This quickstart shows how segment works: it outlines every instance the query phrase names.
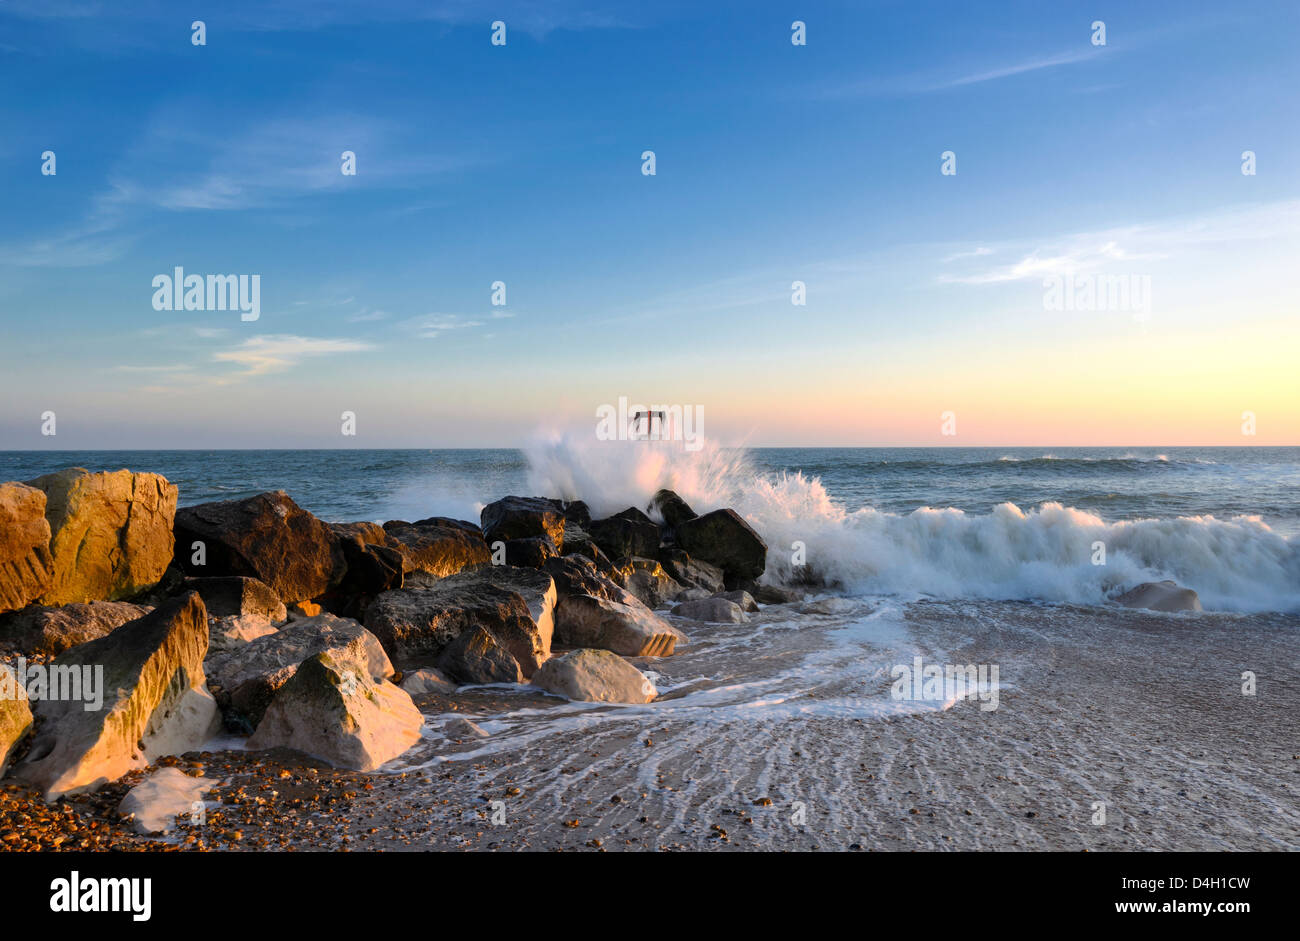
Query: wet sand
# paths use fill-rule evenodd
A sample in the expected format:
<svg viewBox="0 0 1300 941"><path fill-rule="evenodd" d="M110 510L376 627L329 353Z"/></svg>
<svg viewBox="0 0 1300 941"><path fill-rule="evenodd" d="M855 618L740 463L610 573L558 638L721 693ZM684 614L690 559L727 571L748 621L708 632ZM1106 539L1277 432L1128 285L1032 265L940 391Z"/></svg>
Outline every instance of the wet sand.
<svg viewBox="0 0 1300 941"><path fill-rule="evenodd" d="M16 822L27 836L5 848L108 848L343 850L1300 850L1300 682L1294 643L1300 629L1296 616L1181 615L1017 603L833 603L829 616L797 605L769 607L749 625L687 626L694 642L675 657L649 663L664 699L644 707L579 706L534 693L486 689L418 699L427 719L425 743L377 775L314 769L296 754L220 751L179 758L178 768L225 782L210 794L206 825L184 826L155 842L133 835L113 808L142 773L66 804L101 842L83 846L84 832L51 846L68 815L32 825L38 805L11 784L0 788L0 832ZM996 711L967 700L946 708L891 700L889 667L916 652L930 662L999 664L1003 689ZM441 730L462 715L489 731L488 738L446 739ZM1244 670L1258 674L1256 696L1241 694ZM1105 802L1105 822L1098 826L1095 802Z"/></svg>

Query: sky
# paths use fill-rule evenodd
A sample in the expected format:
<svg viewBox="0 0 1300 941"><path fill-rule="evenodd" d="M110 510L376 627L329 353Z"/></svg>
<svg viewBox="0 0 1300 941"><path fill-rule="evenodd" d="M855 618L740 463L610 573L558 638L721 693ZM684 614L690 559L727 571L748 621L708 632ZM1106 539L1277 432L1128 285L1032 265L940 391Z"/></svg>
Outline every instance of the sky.
<svg viewBox="0 0 1300 941"><path fill-rule="evenodd" d="M724 444L771 446L1300 445L1300 5L1274 2L788 2L677 2L233 2L181 9L171 2L0 1L0 449L515 446L548 431L595 432L598 409L618 402L693 407L703 434ZM156 310L154 279L180 266L186 274L259 276L260 315L252 322L232 310ZM203 17L205 45L194 45L193 20ZM355 175L343 174L343 151L355 154Z"/></svg>

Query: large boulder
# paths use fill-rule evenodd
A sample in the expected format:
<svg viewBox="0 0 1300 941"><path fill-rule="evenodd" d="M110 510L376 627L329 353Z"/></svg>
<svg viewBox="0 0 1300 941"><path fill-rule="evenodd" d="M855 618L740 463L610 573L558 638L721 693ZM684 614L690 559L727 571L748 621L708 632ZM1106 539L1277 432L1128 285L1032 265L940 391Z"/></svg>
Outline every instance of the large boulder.
<svg viewBox="0 0 1300 941"><path fill-rule="evenodd" d="M620 560L617 564L617 569L622 573L622 585L649 608L657 608L674 599L681 593L684 587L670 576L656 559L633 557Z"/></svg>
<svg viewBox="0 0 1300 941"><path fill-rule="evenodd" d="M210 618L236 617L249 615L262 617L272 622L281 622L287 619L286 607L278 595L266 584L255 578L243 576L225 576L227 577L186 578L183 583L183 589L199 592Z"/></svg>
<svg viewBox="0 0 1300 941"><path fill-rule="evenodd" d="M69 468L28 482L46 494L46 515L51 531L50 547L54 568L51 584L38 600L46 605L129 598L158 584L171 561L173 552L172 526L179 489L158 474L125 471L91 473L82 468Z"/></svg>
<svg viewBox="0 0 1300 941"><path fill-rule="evenodd" d="M663 566L667 574L680 584L705 589L710 595L723 590L725 586L725 575L722 569L715 565L692 557L685 550L674 547L661 549L657 557Z"/></svg>
<svg viewBox="0 0 1300 941"><path fill-rule="evenodd" d="M627 604L641 600L637 596L601 573L593 561L581 555L570 555L547 561L542 569L554 579L558 599L573 595L589 595Z"/></svg>
<svg viewBox="0 0 1300 941"><path fill-rule="evenodd" d="M532 683L542 689L571 700L595 702L644 703L652 701L657 695L656 687L646 676L618 655L602 649L579 649L551 659L533 676Z"/></svg>
<svg viewBox="0 0 1300 941"><path fill-rule="evenodd" d="M412 523L398 520L385 523L382 528L384 544L401 553L405 573L418 571L441 577L447 576L488 564L491 560L491 552L478 527L471 523L448 518L434 517ZM366 542L375 543L377 539L364 537Z"/></svg>
<svg viewBox="0 0 1300 941"><path fill-rule="evenodd" d="M456 681L467 684L516 683L522 682L524 677L516 658L485 628L475 625L463 631L444 648L438 658L438 668Z"/></svg>
<svg viewBox="0 0 1300 941"><path fill-rule="evenodd" d="M207 503L178 510L175 521L176 564L188 574L199 576L238 575L256 578L267 584L285 603L309 600L325 593L343 572L343 560L336 536L327 525L297 505L286 493L277 490L241 500ZM195 564L195 543L203 543L204 564Z"/></svg>
<svg viewBox="0 0 1300 941"><path fill-rule="evenodd" d="M264 616L255 614L209 618L209 656L237 649L257 639L277 632L279 628Z"/></svg>
<svg viewBox="0 0 1300 941"><path fill-rule="evenodd" d="M54 567L49 545L51 530L46 515L46 496L41 489L14 482L0 483L0 612L18 609L38 598L49 589L53 579Z"/></svg>
<svg viewBox="0 0 1300 941"><path fill-rule="evenodd" d="M539 536L520 539L509 540L504 543L505 561L506 565L530 568L542 568L548 560L558 558L559 552L549 537Z"/></svg>
<svg viewBox="0 0 1300 941"><path fill-rule="evenodd" d="M295 673L303 661L320 653L329 653L335 662L352 664L355 671L377 680L392 678L394 669L379 640L355 620L324 614L293 621L276 632L257 638L225 654L213 654L208 663L209 683L223 712L228 728L250 732L257 727L276 693Z"/></svg>
<svg viewBox="0 0 1300 941"><path fill-rule="evenodd" d="M634 508L629 509L606 519L590 521L584 528L594 542L610 557L615 558L638 556L646 557L654 555L659 547L661 535L659 527L642 512Z"/></svg>
<svg viewBox="0 0 1300 941"><path fill-rule="evenodd" d="M672 654L681 634L639 602L624 603L587 595L570 595L559 602L556 612L556 643L564 646L600 648L625 656L667 656Z"/></svg>
<svg viewBox="0 0 1300 941"><path fill-rule="evenodd" d="M419 743L424 718L407 693L385 679L376 679L347 660L337 660L324 651L305 660L290 679L279 689L257 728L246 744L249 749L289 748L326 761L338 768L371 772Z"/></svg>
<svg viewBox="0 0 1300 941"><path fill-rule="evenodd" d="M671 613L675 616L701 621L719 623L742 623L746 621L746 616L740 605L728 599L717 596L703 599L687 601L674 607Z"/></svg>
<svg viewBox="0 0 1300 941"><path fill-rule="evenodd" d="M736 603L745 613L756 613L760 611L759 606L755 599L749 592L742 589L738 589L730 591L717 593L715 597L721 598Z"/></svg>
<svg viewBox="0 0 1300 941"><path fill-rule="evenodd" d="M102 707L88 710L85 698L40 699L36 704L37 730L28 753L13 773L44 790L47 800L110 782L161 757L199 748L218 727L216 706L204 688L204 661L208 640L206 611L198 594L191 592L165 603L146 616L117 629L112 634L71 649L52 661L50 675L102 671Z"/></svg>
<svg viewBox="0 0 1300 941"><path fill-rule="evenodd" d="M692 556L720 567L729 579L757 579L765 570L767 549L765 541L732 509L720 509L680 523L676 529L677 544Z"/></svg>
<svg viewBox="0 0 1300 941"><path fill-rule="evenodd" d="M78 645L106 636L118 628L147 614L152 608L129 602L102 602L78 603L57 607L31 606L0 618L0 640L27 655L43 655L54 656Z"/></svg>
<svg viewBox="0 0 1300 941"><path fill-rule="evenodd" d="M400 687L414 697L438 693L448 694L456 691L458 685L439 670L431 667L427 667L403 674Z"/></svg>
<svg viewBox="0 0 1300 941"><path fill-rule="evenodd" d="M1199 597L1194 590L1182 587L1172 580L1142 583L1117 597L1115 602L1126 607L1147 609L1168 612L1201 611L1202 607Z"/></svg>
<svg viewBox="0 0 1300 941"><path fill-rule="evenodd" d="M511 540L541 536L549 537L557 548L563 548L565 517L563 508L558 502L544 498L509 496L485 506L481 512L481 523L484 536L489 545L497 541L507 542Z"/></svg>
<svg viewBox="0 0 1300 941"><path fill-rule="evenodd" d="M381 594L366 611L366 625L378 637L394 661L404 669L435 664L443 649L464 631L481 625L515 658L524 676L530 676L549 656L554 625L555 585L550 576L541 571L507 566L492 566Z"/></svg>
<svg viewBox="0 0 1300 941"><path fill-rule="evenodd" d="M662 518L666 526L674 530L680 525L698 516L684 500L672 490L662 489L654 494L650 502L650 509L657 512Z"/></svg>
<svg viewBox="0 0 1300 941"><path fill-rule="evenodd" d="M358 535L339 537L339 545L344 561L344 573L324 601L337 613L349 616L361 616L372 599L384 591L402 587L404 583L405 559L399 551L384 545L367 543Z"/></svg>
<svg viewBox="0 0 1300 941"><path fill-rule="evenodd" d="M25 678L19 678L6 664L0 663L0 777L4 774L10 758L32 725L32 713L25 696Z"/></svg>

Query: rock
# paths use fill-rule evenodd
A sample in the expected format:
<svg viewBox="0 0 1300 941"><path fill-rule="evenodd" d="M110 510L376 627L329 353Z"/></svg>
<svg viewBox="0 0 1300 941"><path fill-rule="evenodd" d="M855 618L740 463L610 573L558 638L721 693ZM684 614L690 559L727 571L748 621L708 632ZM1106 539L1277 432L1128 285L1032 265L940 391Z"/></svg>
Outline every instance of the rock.
<svg viewBox="0 0 1300 941"><path fill-rule="evenodd" d="M51 529L46 516L46 496L42 490L16 482L0 483L0 612L19 609L48 591L53 579L54 567L50 546Z"/></svg>
<svg viewBox="0 0 1300 941"><path fill-rule="evenodd" d="M472 721L458 717L447 722L443 729L444 734L451 739L464 739L468 738L479 739L489 737L489 733Z"/></svg>
<svg viewBox="0 0 1300 941"><path fill-rule="evenodd" d="M672 609L673 615L700 621L719 623L744 623L747 619L745 613L737 603L723 598L715 596L705 599L683 602Z"/></svg>
<svg viewBox="0 0 1300 941"><path fill-rule="evenodd" d="M158 474L124 471L91 473L82 468L69 468L28 482L46 494L45 514L51 530L50 547L54 570L50 586L40 597L41 604L50 605L128 598L156 585L170 564L173 550L172 525L178 494L177 487Z"/></svg>
<svg viewBox="0 0 1300 941"><path fill-rule="evenodd" d="M263 615L254 614L209 618L209 652L213 653L233 650L243 646L261 637L276 633L279 628Z"/></svg>
<svg viewBox="0 0 1300 941"><path fill-rule="evenodd" d="M326 761L337 768L371 772L419 743L424 719L406 692L384 679L378 679L349 660L338 660L324 651L304 660L293 676L277 692L259 725L246 744L249 749L289 748Z"/></svg>
<svg viewBox="0 0 1300 941"><path fill-rule="evenodd" d="M434 663L445 647L463 631L477 625L486 629L515 658L524 676L530 676L549 656L554 624L555 584L549 575L535 570L506 566L490 566L471 572L465 572L429 583L426 587L408 587L380 595L366 612L366 625L378 637L391 657L404 669Z"/></svg>
<svg viewBox="0 0 1300 941"><path fill-rule="evenodd" d="M487 543L547 535L558 549L563 547L565 518L562 509L557 502L543 498L509 496L485 506L481 512L482 530Z"/></svg>
<svg viewBox="0 0 1300 941"><path fill-rule="evenodd" d="M345 594L368 596L376 595L384 591L402 587L405 570L405 557L399 550L383 545L367 543L357 536L339 539L345 567L343 575L336 590Z"/></svg>
<svg viewBox="0 0 1300 941"><path fill-rule="evenodd" d="M692 556L720 567L729 579L757 579L765 570L767 547L761 537L732 509L720 509L681 523L676 529L677 544Z"/></svg>
<svg viewBox="0 0 1300 941"><path fill-rule="evenodd" d="M120 814L131 819L136 832L143 834L164 833L174 829L177 815L193 813L205 794L220 783L212 779L190 776L173 767L163 767L157 769L141 782L129 790L117 807Z"/></svg>
<svg viewBox="0 0 1300 941"><path fill-rule="evenodd" d="M674 599L683 590L683 586L669 576L658 561L648 558L635 557L620 560L617 566L623 573L623 586L649 608L659 607Z"/></svg>
<svg viewBox="0 0 1300 941"><path fill-rule="evenodd" d="M592 540L611 558L633 557L652 557L658 549L661 537L659 527L639 510L630 508L620 514L604 519L591 521L585 528Z"/></svg>
<svg viewBox="0 0 1300 941"><path fill-rule="evenodd" d="M707 599L714 595L706 589L692 586L679 592L674 601L679 604L691 601L695 601Z"/></svg>
<svg viewBox="0 0 1300 941"><path fill-rule="evenodd" d="M698 516L681 497L671 490L661 489L654 494L650 502L650 507L653 511L657 511L664 521L665 525L674 530L683 523L696 518Z"/></svg>
<svg viewBox="0 0 1300 941"><path fill-rule="evenodd" d="M692 557L684 550L674 547L661 549L657 556L669 576L682 585L703 588L710 595L723 590L725 586L725 576L723 570L717 566Z"/></svg>
<svg viewBox="0 0 1300 941"><path fill-rule="evenodd" d="M646 676L618 655L602 649L579 649L551 659L533 677L533 685L570 700L596 702L646 703L651 701L658 695L654 685Z"/></svg>
<svg viewBox="0 0 1300 941"><path fill-rule="evenodd" d="M595 563L583 556L565 556L547 561L543 570L555 580L557 597L561 598L571 595L589 595L623 603L639 602L637 596L597 571Z"/></svg>
<svg viewBox="0 0 1300 941"><path fill-rule="evenodd" d="M208 641L206 610L198 593L192 592L165 603L144 617L118 628L112 634L71 649L54 660L52 666L61 668L102 667L102 709L87 711L83 700L43 699L36 703L38 729L28 753L15 770L17 776L44 789L47 801L109 782L164 755L199 748L214 726L215 708L205 720L201 712L204 682L203 661Z"/></svg>
<svg viewBox="0 0 1300 941"><path fill-rule="evenodd" d="M506 541L504 545L505 551L505 561L507 565L531 568L542 568L548 559L559 558L559 552L549 537L541 536Z"/></svg>
<svg viewBox="0 0 1300 941"><path fill-rule="evenodd" d="M268 586L256 578L241 576L186 578L183 583L183 589L197 591L203 600L210 618L238 617L245 615L258 616L272 622L284 622L287 618L286 608L278 595Z"/></svg>
<svg viewBox="0 0 1300 941"><path fill-rule="evenodd" d="M390 678L394 673L391 662L377 638L356 621L322 613L316 617L293 621L275 632L258 638L228 653L214 655L208 662L209 682L230 729L250 731L258 726L275 694L295 673L303 661L320 653L328 653L334 662L352 666L357 673L363 673L376 681Z"/></svg>
<svg viewBox="0 0 1300 941"><path fill-rule="evenodd" d="M146 741L144 753L146 761L151 762L162 756L182 754L196 749L221 731L222 724L220 711L211 693L202 685L185 689L177 701L160 714L156 713L153 720L157 727Z"/></svg>
<svg viewBox="0 0 1300 941"><path fill-rule="evenodd" d="M788 589L778 586L767 585L754 583L750 585L748 589L757 602L764 604L784 604L796 601L800 597L797 593Z"/></svg>
<svg viewBox="0 0 1300 941"><path fill-rule="evenodd" d="M254 577L268 585L286 604L313 599L325 593L344 572L344 562L337 538L327 525L300 507L283 491L275 491L240 500L208 503L176 511L176 564L188 574L199 576L232 575ZM194 565L195 542L205 544L206 564Z"/></svg>
<svg viewBox="0 0 1300 941"><path fill-rule="evenodd" d="M524 676L516 659L491 633L481 626L473 625L462 631L444 647L438 659L438 667L457 681L468 684L515 683L523 682Z"/></svg>
<svg viewBox="0 0 1300 941"><path fill-rule="evenodd" d="M577 554L584 556L595 564L597 571L607 577L611 577L615 567L608 557L591 538L588 533L575 525L570 524L565 527L565 542L561 555L566 556Z"/></svg>
<svg viewBox="0 0 1300 941"><path fill-rule="evenodd" d="M414 697L434 693L454 693L458 688L458 684L449 679L440 671L434 668L423 668L403 675L400 687Z"/></svg>
<svg viewBox="0 0 1300 941"><path fill-rule="evenodd" d="M31 710L25 697L25 692L20 692L20 687L25 691L25 687L13 670L0 662L0 778L4 774L10 758L31 727L33 719Z"/></svg>
<svg viewBox="0 0 1300 941"><path fill-rule="evenodd" d="M491 563L491 552L482 534L474 524L447 518L434 517L413 523L392 520L383 527L387 545L402 554L404 573L419 571L440 577L444 577Z"/></svg>
<svg viewBox="0 0 1300 941"><path fill-rule="evenodd" d="M123 625L147 615L152 608L125 602L102 601L53 607L34 606L0 617L0 638L26 655L38 654L55 656L78 645L106 636Z"/></svg>
<svg viewBox="0 0 1300 941"><path fill-rule="evenodd" d="M672 654L680 635L666 622L640 603L623 603L585 595L572 595L560 601L556 611L556 642L565 646L602 648L625 656L667 656Z"/></svg>
<svg viewBox="0 0 1300 941"><path fill-rule="evenodd" d="M759 606L753 597L746 591L737 589L732 591L716 593L715 597L731 601L738 605L744 612L755 613L759 611Z"/></svg>
<svg viewBox="0 0 1300 941"><path fill-rule="evenodd" d="M859 609L859 604L848 598L836 597L827 597L810 601L801 606L800 612L805 614L826 615L838 616L855 612Z"/></svg>
<svg viewBox="0 0 1300 941"><path fill-rule="evenodd" d="M567 524L574 524L579 527L585 526L592 518L588 505L584 501L575 500L562 503L562 513Z"/></svg>
<svg viewBox="0 0 1300 941"><path fill-rule="evenodd" d="M286 611L289 619L293 621L307 620L321 616L324 612L320 604L310 601L297 601L286 606Z"/></svg>
<svg viewBox="0 0 1300 941"><path fill-rule="evenodd" d="M1201 611L1203 607L1195 590L1182 587L1172 580L1163 581L1142 583L1117 597L1115 602L1126 607L1148 609L1166 612Z"/></svg>

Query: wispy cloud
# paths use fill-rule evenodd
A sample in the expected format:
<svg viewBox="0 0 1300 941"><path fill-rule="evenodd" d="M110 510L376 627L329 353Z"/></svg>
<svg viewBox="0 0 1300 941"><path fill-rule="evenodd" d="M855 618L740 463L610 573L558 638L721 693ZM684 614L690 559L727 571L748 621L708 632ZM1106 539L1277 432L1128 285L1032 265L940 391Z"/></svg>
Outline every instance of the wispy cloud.
<svg viewBox="0 0 1300 941"><path fill-rule="evenodd" d="M809 97L820 99L837 99L882 96L899 96L936 93L1093 60L1103 53L1111 52L1110 47L1095 47L1088 45L1081 48L1068 49L1052 54L1018 59L965 72L941 74L935 71L899 76L873 77L845 83L826 85L812 91Z"/></svg>
<svg viewBox="0 0 1300 941"><path fill-rule="evenodd" d="M1279 241L1300 238L1300 199L1280 202L1226 208L1194 216L1131 225L1093 232L1083 232L1033 241L1021 240L952 253L943 258L943 264L995 256L1004 260L991 266L965 266L965 270L940 273L938 280L944 283L987 285L1075 274L1108 265L1161 261L1188 249L1250 240Z"/></svg>
<svg viewBox="0 0 1300 941"><path fill-rule="evenodd" d="M403 327L422 339L434 339L448 332L475 328L483 326L484 322L480 320L466 318L458 314L433 313L428 315L409 319L403 323Z"/></svg>
<svg viewBox="0 0 1300 941"><path fill-rule="evenodd" d="M263 335L246 340L235 348L214 353L212 359L217 362L234 363L244 368L237 375L241 377L257 376L285 370L297 365L307 358L373 350L373 345L362 341L342 339L314 338L291 335Z"/></svg>

